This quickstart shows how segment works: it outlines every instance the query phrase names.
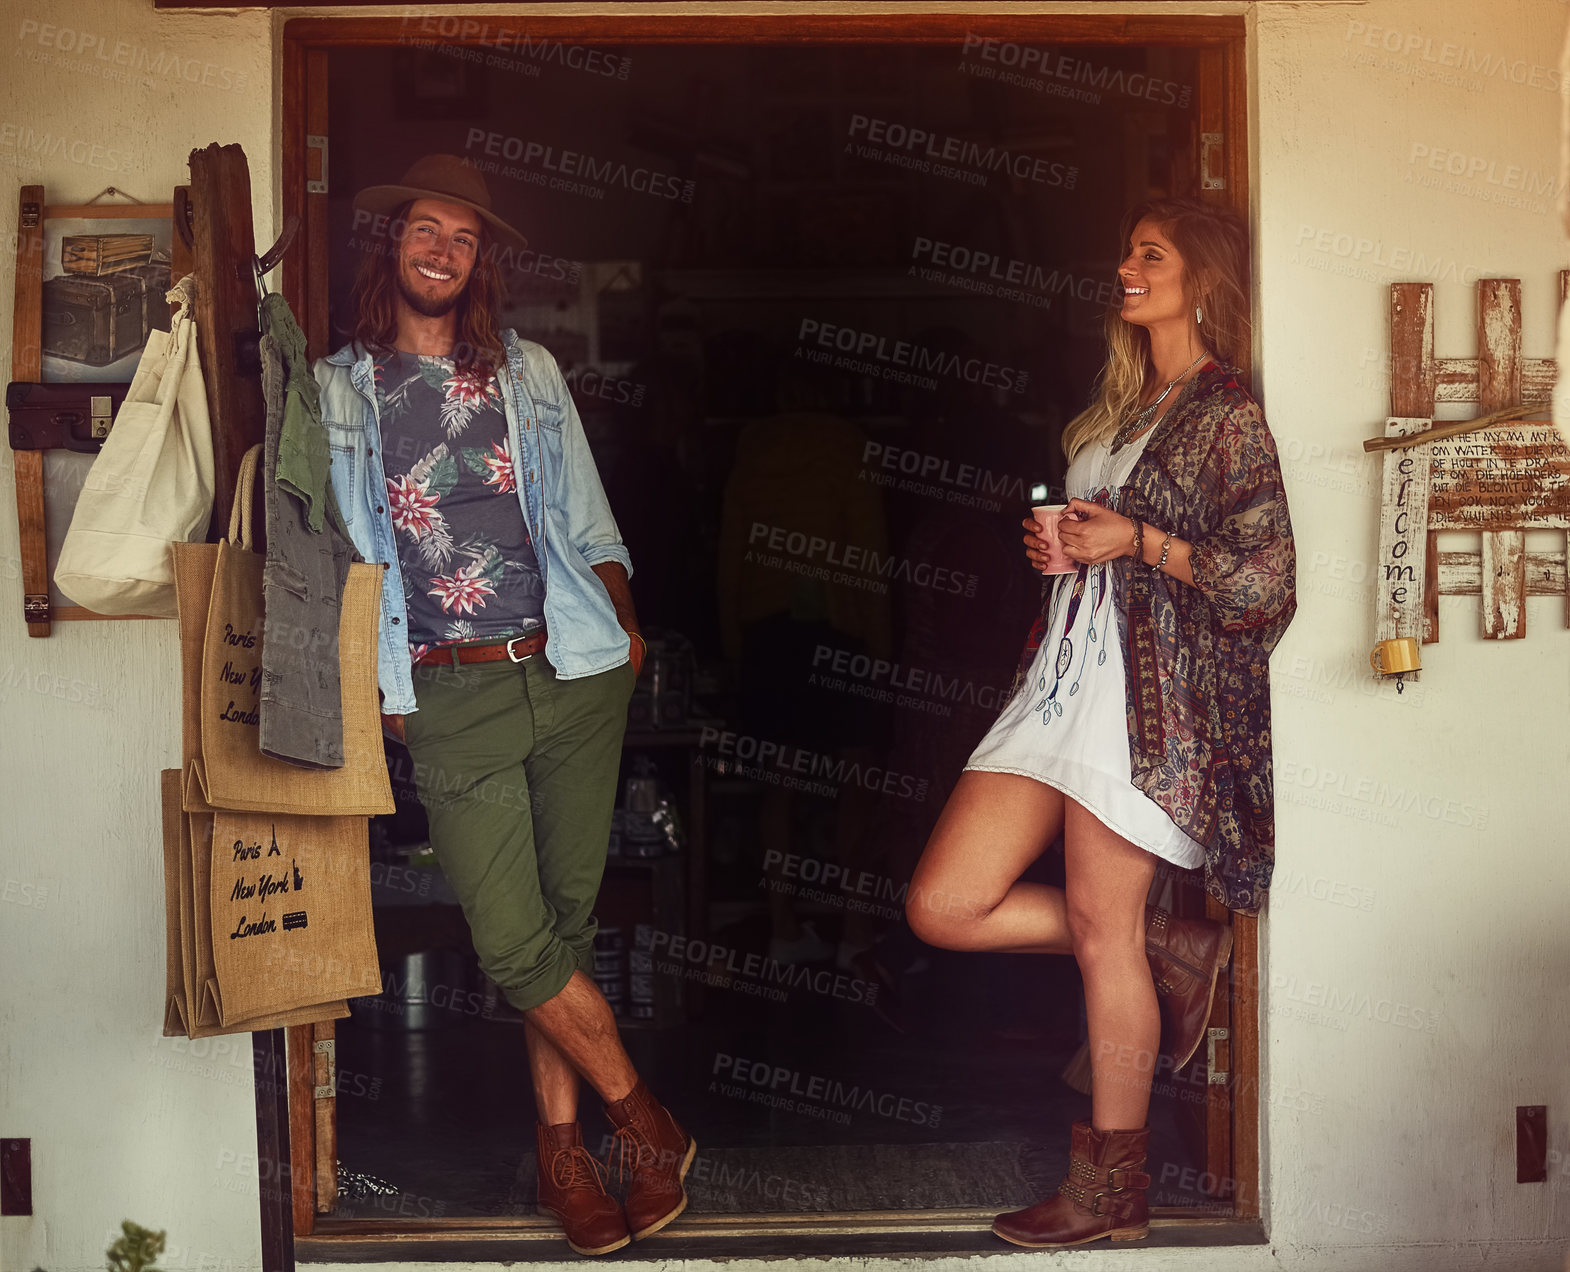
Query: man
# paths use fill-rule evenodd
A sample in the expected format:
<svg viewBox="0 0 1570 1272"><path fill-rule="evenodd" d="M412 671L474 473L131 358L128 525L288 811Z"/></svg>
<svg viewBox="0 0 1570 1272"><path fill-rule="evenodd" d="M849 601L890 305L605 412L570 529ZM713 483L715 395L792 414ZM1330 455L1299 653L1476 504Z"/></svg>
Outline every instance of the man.
<svg viewBox="0 0 1570 1272"><path fill-rule="evenodd" d="M384 723L410 749L434 850L463 907L483 969L522 1014L536 1105L540 1209L555 1214L578 1253L603 1254L659 1230L681 1212L695 1143L642 1084L620 1042L612 1012L592 981L593 910L605 862L628 701L645 651L628 586L630 566L569 391L547 350L495 326L500 290L496 254L526 241L492 212L484 178L457 157L434 154L414 163L400 184L363 189L353 204L388 228L387 250L366 256L354 292L354 340L315 366L330 449L332 487L357 551L385 568L378 658ZM624 1211L606 1192L576 1123L580 1075L601 1095L631 1179Z"/></svg>

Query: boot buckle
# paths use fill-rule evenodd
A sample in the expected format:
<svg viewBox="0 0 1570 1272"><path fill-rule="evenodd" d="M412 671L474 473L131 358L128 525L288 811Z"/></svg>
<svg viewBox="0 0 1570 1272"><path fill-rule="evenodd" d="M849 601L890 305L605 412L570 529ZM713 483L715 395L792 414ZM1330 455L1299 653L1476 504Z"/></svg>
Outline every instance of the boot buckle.
<svg viewBox="0 0 1570 1272"><path fill-rule="evenodd" d="M1090 1208L1090 1213L1094 1218L1107 1217L1110 1212L1101 1209L1101 1199L1109 1194L1105 1192L1099 1191L1092 1195Z"/></svg>
<svg viewBox="0 0 1570 1272"><path fill-rule="evenodd" d="M1120 1172L1126 1176L1132 1168L1125 1166L1116 1166L1107 1169L1106 1176L1107 1191L1113 1193L1124 1191L1129 1185L1125 1183L1114 1183L1113 1176Z"/></svg>

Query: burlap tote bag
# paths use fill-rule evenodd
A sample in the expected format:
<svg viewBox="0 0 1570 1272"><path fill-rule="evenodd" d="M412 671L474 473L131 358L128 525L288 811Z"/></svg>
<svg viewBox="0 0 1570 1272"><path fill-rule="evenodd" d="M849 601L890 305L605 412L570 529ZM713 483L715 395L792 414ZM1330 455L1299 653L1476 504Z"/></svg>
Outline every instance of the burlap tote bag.
<svg viewBox="0 0 1570 1272"><path fill-rule="evenodd" d="M166 770L161 773L165 899L166 985L163 1035L201 1038L348 1017L350 1008L342 998L241 1018L234 1016L225 1024L213 952L210 903L212 815L183 812L181 770ZM201 853L193 853L193 830L204 846Z"/></svg>
<svg viewBox="0 0 1570 1272"><path fill-rule="evenodd" d="M373 925L369 865L368 823L365 817L328 817L219 810L212 815L210 894L211 937L222 1023L334 999L379 993L381 987Z"/></svg>
<svg viewBox="0 0 1570 1272"><path fill-rule="evenodd" d="M175 584L179 599L183 694L183 737L189 769L185 799L186 810L215 808L329 816L370 815L395 811L382 740L377 683L377 645L382 569L362 562L351 565L342 598L339 648L345 765L336 769L306 769L263 755L259 743L264 558L252 550L252 494L261 445L249 450L242 461L227 539L218 545L175 545Z"/></svg>
<svg viewBox="0 0 1570 1272"><path fill-rule="evenodd" d="M54 576L62 594L98 613L174 617L177 609L168 544L201 537L210 519L214 494L213 441L193 319L189 315L196 280L188 276L166 295L179 303L168 332L150 331L129 389L111 429L89 471L60 550Z"/></svg>

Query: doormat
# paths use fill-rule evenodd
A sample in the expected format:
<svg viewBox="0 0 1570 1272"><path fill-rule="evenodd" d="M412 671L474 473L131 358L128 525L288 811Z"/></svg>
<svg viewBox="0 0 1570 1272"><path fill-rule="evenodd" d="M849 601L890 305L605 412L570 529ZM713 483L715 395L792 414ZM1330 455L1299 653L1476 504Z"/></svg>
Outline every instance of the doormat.
<svg viewBox="0 0 1570 1272"><path fill-rule="evenodd" d="M1031 1182L1024 1160L1027 1145L1020 1142L979 1142L975 1143L709 1148L702 1143L685 1182L689 1197L689 1213L805 1213L971 1207L1013 1208L1039 1201L1042 1192ZM532 1209L536 1194L535 1162L532 1154L520 1164L514 1192L504 1213L518 1213L518 1206Z"/></svg>

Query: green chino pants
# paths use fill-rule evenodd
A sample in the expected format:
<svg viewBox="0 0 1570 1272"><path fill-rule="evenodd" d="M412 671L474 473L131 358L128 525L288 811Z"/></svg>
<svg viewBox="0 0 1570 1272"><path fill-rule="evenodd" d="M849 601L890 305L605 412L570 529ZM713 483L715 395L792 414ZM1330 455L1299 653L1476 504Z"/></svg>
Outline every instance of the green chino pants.
<svg viewBox="0 0 1570 1272"><path fill-rule="evenodd" d="M415 667L413 677L417 709L403 721L418 791L428 816L432 848L465 913L482 969L520 1012L540 1005L561 991L575 968L593 976L594 909L606 859L628 703L636 680L630 663L590 676L563 681L540 653L524 661Z"/></svg>

